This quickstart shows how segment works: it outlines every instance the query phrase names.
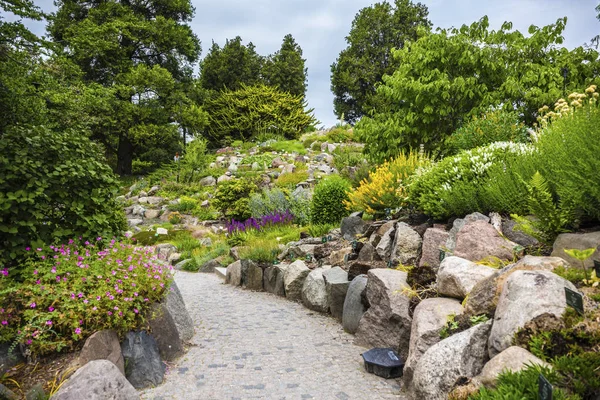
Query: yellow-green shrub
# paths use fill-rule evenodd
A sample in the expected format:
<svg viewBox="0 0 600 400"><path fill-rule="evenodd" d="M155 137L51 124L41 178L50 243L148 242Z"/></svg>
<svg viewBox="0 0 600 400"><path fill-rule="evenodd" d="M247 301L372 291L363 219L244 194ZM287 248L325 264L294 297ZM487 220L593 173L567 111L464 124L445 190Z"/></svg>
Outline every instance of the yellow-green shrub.
<svg viewBox="0 0 600 400"><path fill-rule="evenodd" d="M375 171L370 173L368 178L363 180L358 188L349 194L349 200L345 203L348 208L354 210L362 210L374 215L380 215L384 213L386 208L397 208L404 205L407 197L406 185L406 180L414 173L417 168L426 164L426 158L421 156L417 153L412 151L408 154L402 153L396 158L390 162L387 161L375 169Z"/></svg>

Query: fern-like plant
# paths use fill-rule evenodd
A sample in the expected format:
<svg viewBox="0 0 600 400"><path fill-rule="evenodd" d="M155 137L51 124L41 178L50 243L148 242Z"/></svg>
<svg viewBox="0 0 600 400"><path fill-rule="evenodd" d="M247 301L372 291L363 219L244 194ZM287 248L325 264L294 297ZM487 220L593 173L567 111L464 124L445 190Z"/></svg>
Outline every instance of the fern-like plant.
<svg viewBox="0 0 600 400"><path fill-rule="evenodd" d="M558 234L566 231L566 227L571 220L571 214L568 209L559 204L555 203L546 180L539 172L536 172L531 179L528 186L529 192L529 206L530 212L538 219L532 223L540 232L543 240L550 241L554 239Z"/></svg>

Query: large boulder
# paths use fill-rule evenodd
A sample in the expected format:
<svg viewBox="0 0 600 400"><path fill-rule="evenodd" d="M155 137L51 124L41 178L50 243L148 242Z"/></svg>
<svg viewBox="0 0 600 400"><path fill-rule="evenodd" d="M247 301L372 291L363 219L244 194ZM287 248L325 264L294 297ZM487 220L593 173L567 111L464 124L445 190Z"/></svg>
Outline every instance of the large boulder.
<svg viewBox="0 0 600 400"><path fill-rule="evenodd" d="M52 397L52 400L103 400L107 399L120 400L130 400L139 399L140 397L133 385L126 379L114 363L107 360L94 360L89 362L75 372L60 388Z"/></svg>
<svg viewBox="0 0 600 400"><path fill-rule="evenodd" d="M136 332L129 332L126 336L121 346L122 353L125 361L125 371L127 379L137 389L153 386L157 386L163 382L165 371L165 365L161 360L157 343L155 339L145 331L138 331Z"/></svg>
<svg viewBox="0 0 600 400"><path fill-rule="evenodd" d="M371 306L361 319L356 334L356 344L367 347L390 347L398 350L405 360L408 353L412 320L409 314L410 299L402 290L410 288L407 283L407 273L392 269L373 269L368 272L368 278L366 292L368 302Z"/></svg>
<svg viewBox="0 0 600 400"><path fill-rule="evenodd" d="M511 346L506 349L491 359L490 361L485 364L481 373L476 379L485 386L495 386L499 374L507 370L514 372L517 372L525 368L529 365L535 364L550 367L550 365L532 354L528 351L518 346Z"/></svg>
<svg viewBox="0 0 600 400"><path fill-rule="evenodd" d="M577 268L581 268L581 262L568 255L563 251L566 249L578 249L582 250L590 248L596 248L597 250L593 257L588 258L584 263L586 268L593 268L593 259L600 260L600 254L598 251L598 247L600 247L600 231L595 232L585 233L567 233L559 235L553 245L553 250L551 255L555 257L559 257L565 260L572 266Z"/></svg>
<svg viewBox="0 0 600 400"><path fill-rule="evenodd" d="M508 219L503 221L502 226L502 232L505 237L509 240L518 244L525 247L530 246L535 246L539 245L539 241L535 238L517 229L518 225L516 222L510 219Z"/></svg>
<svg viewBox="0 0 600 400"><path fill-rule="evenodd" d="M226 274L225 283L230 284L234 286L241 286L242 282L242 264L241 260L237 260L226 267Z"/></svg>
<svg viewBox="0 0 600 400"><path fill-rule="evenodd" d="M219 261L215 259L211 259L203 264L199 267L198 272L203 273L214 273L215 269L221 267L221 265Z"/></svg>
<svg viewBox="0 0 600 400"><path fill-rule="evenodd" d="M552 271L558 267L567 267L568 265L563 259L556 257L542 257L527 255L515 264L511 264L480 281L472 288L466 301L465 308L465 313L472 316L486 314L491 317L494 313L505 282L511 274L519 270L536 271L534 270Z"/></svg>
<svg viewBox="0 0 600 400"><path fill-rule="evenodd" d="M421 250L422 240L421 236L412 228L404 222L399 222L396 226L395 238L392 247L392 251L390 259L394 262L404 265L415 265L419 256Z"/></svg>
<svg viewBox="0 0 600 400"><path fill-rule="evenodd" d="M345 240L350 241L357 239L357 237L363 234L369 225L359 216L348 216L350 217L343 218L341 224L341 232L342 236Z"/></svg>
<svg viewBox="0 0 600 400"><path fill-rule="evenodd" d="M561 316L567 307L565 295L565 287L575 291L577 290L572 283L548 271L525 271L519 270L511 274L506 281L500 296L494 318L494 322L489 341L489 354L491 358L511 346L514 334L528 322L542 314L547 313Z"/></svg>
<svg viewBox="0 0 600 400"><path fill-rule="evenodd" d="M164 302L166 309L173 319L174 323L180 338L184 342L189 342L195 333L193 321L187 310L182 296L175 281L173 281L170 286L168 293Z"/></svg>
<svg viewBox="0 0 600 400"><path fill-rule="evenodd" d="M263 290L263 269L251 260L242 260L242 287L252 290L259 291Z"/></svg>
<svg viewBox="0 0 600 400"><path fill-rule="evenodd" d="M453 225L449 232L449 236L446 242L446 247L451 254L456 246L456 240L458 232L467 224L477 221L481 221L490 222L490 218L478 212L466 215L464 219L457 219L453 221Z"/></svg>
<svg viewBox="0 0 600 400"><path fill-rule="evenodd" d="M452 297L460 299L464 299L477 283L494 274L496 270L490 267L480 265L465 259L454 256L444 258L439 268L436 283L437 290L440 295Z"/></svg>
<svg viewBox="0 0 600 400"><path fill-rule="evenodd" d="M337 250L332 250L329 256L328 261L328 265L335 266L341 266L345 264L345 260L347 256L349 256L353 252L351 247L347 247Z"/></svg>
<svg viewBox="0 0 600 400"><path fill-rule="evenodd" d="M369 235L369 242L372 246L377 247L379 243L385 234L390 232L390 228L393 232L396 222L397 221L393 220L389 221L383 223L378 226L374 224L370 226L372 226L374 230ZM366 233L367 234L369 233L370 229L368 229Z"/></svg>
<svg viewBox="0 0 600 400"><path fill-rule="evenodd" d="M266 292L271 293L283 297L285 297L284 272L288 265L289 264L280 264L267 267L264 271L263 276L263 288Z"/></svg>
<svg viewBox="0 0 600 400"><path fill-rule="evenodd" d="M148 319L148 324L152 333L153 338L156 340L161 358L166 361L173 361L184 353L183 343L181 339L173 318L164 303L155 303L151 309Z"/></svg>
<svg viewBox="0 0 600 400"><path fill-rule="evenodd" d="M156 253L160 259L167 260L169 259L169 256L177 251L177 247L172 244L168 243L163 243L156 246Z"/></svg>
<svg viewBox="0 0 600 400"><path fill-rule="evenodd" d="M211 176L208 176L203 178L199 181L199 184L202 186L216 186L217 182L215 178Z"/></svg>
<svg viewBox="0 0 600 400"><path fill-rule="evenodd" d="M324 280L322 267L313 270L309 273L304 281L302 289L302 301L305 306L312 310L325 313L328 309L328 303L325 280Z"/></svg>
<svg viewBox="0 0 600 400"><path fill-rule="evenodd" d="M79 355L78 361L79 365L84 365L93 360L107 360L113 363L123 375L125 375L124 362L117 333L113 330L102 330L97 332L96 332L87 338Z"/></svg>
<svg viewBox="0 0 600 400"><path fill-rule="evenodd" d="M366 301L366 297L365 292L367 284L367 275L357 275L350 283L344 300L342 321L343 327L346 332L354 334L358 330L359 322L368 308Z"/></svg>
<svg viewBox="0 0 600 400"><path fill-rule="evenodd" d="M332 316L342 322L344 302L350 282L348 280L348 273L340 267L335 267L324 271L323 272L323 277L325 281L326 289L326 296L328 304L328 308Z"/></svg>
<svg viewBox="0 0 600 400"><path fill-rule="evenodd" d="M297 260L291 264L285 269L284 274L284 281L286 298L293 301L297 300L301 300L304 281L310 272L310 270L303 261Z"/></svg>
<svg viewBox="0 0 600 400"><path fill-rule="evenodd" d="M453 255L473 261L479 261L491 257L495 257L501 260L505 260L509 261L513 259L515 250L518 245L502 237L498 231L491 225L484 221L479 220L467 224L457 233L456 240L456 246L453 252Z"/></svg>
<svg viewBox="0 0 600 400"><path fill-rule="evenodd" d="M424 300L418 304L414 311L413 316L409 349L409 353L403 371L403 378L407 385L411 387L414 370L421 356L432 346L441 340L440 333L443 327L447 325L448 316L462 314L462 306L458 300L445 298L431 298Z"/></svg>
<svg viewBox="0 0 600 400"><path fill-rule="evenodd" d="M387 228L387 231L380 236L380 239L376 246L373 242L372 244L375 245L376 251L379 256L382 260L389 260L391 255L392 249L394 244L395 232L395 225L390 225L386 224L379 229Z"/></svg>
<svg viewBox="0 0 600 400"><path fill-rule="evenodd" d="M422 254L419 263L419 267L427 266L437 270L440 264L440 250L444 247L449 237L449 233L443 229L433 228L428 228L425 232L423 239Z"/></svg>
<svg viewBox="0 0 600 400"><path fill-rule="evenodd" d="M414 395L415 399L439 400L446 400L448 395L459 378L471 378L477 376L481 371L488 358L486 344L491 326L491 320L485 323L477 325L467 330L454 335L433 345L423 354L418 362L414 371L413 386Z"/></svg>
<svg viewBox="0 0 600 400"><path fill-rule="evenodd" d="M360 261L369 262L376 261L380 261L381 259L377 253L375 247L374 247L369 243L365 243L360 250L357 260Z"/></svg>

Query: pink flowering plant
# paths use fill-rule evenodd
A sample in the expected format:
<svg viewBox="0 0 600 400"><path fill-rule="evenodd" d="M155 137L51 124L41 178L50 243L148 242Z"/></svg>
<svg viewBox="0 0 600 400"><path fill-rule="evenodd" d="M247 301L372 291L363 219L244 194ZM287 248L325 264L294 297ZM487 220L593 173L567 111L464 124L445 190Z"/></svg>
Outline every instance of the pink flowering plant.
<svg viewBox="0 0 600 400"><path fill-rule="evenodd" d="M26 346L33 354L40 355L75 348L77 344L96 331L110 328L121 334L143 325L151 305L164 298L172 280L170 267L159 263L151 248L138 247L113 240L101 246L102 241L99 237L95 242L76 243L72 240L67 244L45 248L29 249L29 256L21 267L19 281L12 279L10 269L2 270L0 277L0 296L3 300L0 306L0 342L9 342Z"/></svg>

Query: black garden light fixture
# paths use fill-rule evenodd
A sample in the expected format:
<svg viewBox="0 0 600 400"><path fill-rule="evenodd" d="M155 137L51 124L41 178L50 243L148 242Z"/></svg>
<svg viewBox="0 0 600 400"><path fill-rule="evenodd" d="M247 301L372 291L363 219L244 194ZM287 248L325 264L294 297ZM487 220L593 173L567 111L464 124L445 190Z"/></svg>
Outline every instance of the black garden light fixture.
<svg viewBox="0 0 600 400"><path fill-rule="evenodd" d="M368 372L387 379L392 378L400 378L403 374L404 362L394 349L390 348L374 348L362 354L364 360L365 368Z"/></svg>

